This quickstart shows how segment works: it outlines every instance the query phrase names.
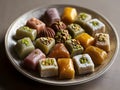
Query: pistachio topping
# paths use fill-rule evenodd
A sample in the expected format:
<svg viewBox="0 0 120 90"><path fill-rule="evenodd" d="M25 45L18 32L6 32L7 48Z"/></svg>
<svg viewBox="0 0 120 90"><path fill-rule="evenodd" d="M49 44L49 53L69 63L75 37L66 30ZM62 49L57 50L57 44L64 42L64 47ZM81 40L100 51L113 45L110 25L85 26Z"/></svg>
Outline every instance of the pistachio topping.
<svg viewBox="0 0 120 90"><path fill-rule="evenodd" d="M82 58L80 58L80 63L83 64L88 63L89 64L90 63L87 58L82 56Z"/></svg>
<svg viewBox="0 0 120 90"><path fill-rule="evenodd" d="M71 28L75 31L79 31L80 30L80 26L77 24L70 24L70 28Z"/></svg>
<svg viewBox="0 0 120 90"><path fill-rule="evenodd" d="M99 22L95 21L93 21L91 22L93 26L98 26L99 24Z"/></svg>
<svg viewBox="0 0 120 90"><path fill-rule="evenodd" d="M21 29L31 32L32 30L32 29L26 26L22 26L24 27L21 27Z"/></svg>
<svg viewBox="0 0 120 90"><path fill-rule="evenodd" d="M21 43L26 45L27 47L29 45L29 41L28 40L24 38L24 39L21 40Z"/></svg>
<svg viewBox="0 0 120 90"><path fill-rule="evenodd" d="M82 45L81 47L80 42L74 39L71 39L70 44L72 45L73 49L82 49Z"/></svg>
<svg viewBox="0 0 120 90"><path fill-rule="evenodd" d="M49 45L53 39L49 37L41 37L40 40L40 42L46 45Z"/></svg>
<svg viewBox="0 0 120 90"><path fill-rule="evenodd" d="M103 34L99 34L98 39L98 41L103 42L105 42L106 38L107 37Z"/></svg>
<svg viewBox="0 0 120 90"><path fill-rule="evenodd" d="M42 61L41 64L44 66L56 65L54 63L54 59L50 58L47 59Z"/></svg>
<svg viewBox="0 0 120 90"><path fill-rule="evenodd" d="M83 20L85 20L87 18L87 14L85 13L81 13L78 15L78 19Z"/></svg>

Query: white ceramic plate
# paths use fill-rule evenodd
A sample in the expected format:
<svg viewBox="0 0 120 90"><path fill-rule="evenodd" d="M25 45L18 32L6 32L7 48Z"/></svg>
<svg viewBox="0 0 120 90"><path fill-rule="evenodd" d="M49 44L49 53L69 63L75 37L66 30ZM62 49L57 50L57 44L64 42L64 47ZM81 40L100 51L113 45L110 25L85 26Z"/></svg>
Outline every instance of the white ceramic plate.
<svg viewBox="0 0 120 90"><path fill-rule="evenodd" d="M15 68L20 72L27 77L28 77L33 80L43 83L54 85L63 86L74 85L84 83L92 80L99 77L100 76L109 68L115 59L116 56L118 51L119 44L118 40L118 36L115 29L111 23L103 16L93 11L82 7L70 5L51 5L53 6L40 7L32 10L28 12L21 16L12 23L7 32L5 38L5 44L6 52L8 56L8 57ZM93 18L97 18L103 22L106 26L106 32L109 33L110 37L111 45L110 43L111 50L108 54L108 57L103 64L95 68L95 72L94 73L82 76L75 76L75 78L71 80L59 80L56 78L41 78L39 75L39 73L25 69L21 66L21 60L19 59L14 51L14 48L13 48L16 43L16 42L13 37L14 37L15 34L17 29L21 26L25 25L27 20L31 18L32 17L40 18L42 14L43 15L45 11L45 10L51 7L53 7L57 8L60 14L61 15L65 6L66 7L69 6L76 8L78 12L85 12L91 14Z"/></svg>

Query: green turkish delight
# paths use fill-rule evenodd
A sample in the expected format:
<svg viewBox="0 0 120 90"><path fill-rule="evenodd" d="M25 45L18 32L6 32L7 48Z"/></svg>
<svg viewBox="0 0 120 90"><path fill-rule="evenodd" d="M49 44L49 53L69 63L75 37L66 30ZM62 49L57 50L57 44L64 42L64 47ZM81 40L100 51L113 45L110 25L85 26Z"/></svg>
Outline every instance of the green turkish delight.
<svg viewBox="0 0 120 90"><path fill-rule="evenodd" d="M48 54L49 52L55 44L55 40L53 38L47 37L41 37L37 39L35 45L37 47L42 50L45 54Z"/></svg>
<svg viewBox="0 0 120 90"><path fill-rule="evenodd" d="M28 37L24 37L26 38L23 38L17 41L17 44L15 46L15 50L19 57L22 59L25 57L35 49L33 44L30 38Z"/></svg>
<svg viewBox="0 0 120 90"><path fill-rule="evenodd" d="M26 26L24 26L20 27L19 29L17 29L16 33L16 37L17 39L21 39L25 37L29 37L32 41L35 40L35 39L37 35L37 31L34 29L32 29Z"/></svg>
<svg viewBox="0 0 120 90"><path fill-rule="evenodd" d="M68 24L68 28L69 32L73 38L74 38L81 33L85 32L84 31L82 27L81 29L81 26L77 24L73 24L73 23L69 25Z"/></svg>
<svg viewBox="0 0 120 90"><path fill-rule="evenodd" d="M68 39L65 43L66 48L68 49L71 55L71 57L72 57L79 54L83 53L84 49L82 45L80 45L80 44L77 40L73 39L69 40Z"/></svg>

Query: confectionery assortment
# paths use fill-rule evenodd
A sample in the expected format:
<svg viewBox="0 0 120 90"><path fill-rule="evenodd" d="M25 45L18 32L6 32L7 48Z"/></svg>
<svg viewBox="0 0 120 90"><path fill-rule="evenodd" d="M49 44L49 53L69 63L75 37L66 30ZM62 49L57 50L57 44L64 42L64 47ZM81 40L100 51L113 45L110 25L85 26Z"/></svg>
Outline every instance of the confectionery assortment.
<svg viewBox="0 0 120 90"><path fill-rule="evenodd" d="M37 70L37 71L41 78L52 77L57 77L60 79L72 79L76 77L77 76L85 76L86 74L90 74L94 72L96 67L101 66L99 65L103 64L107 57L109 52L111 51L110 46L110 37L108 33L106 33L106 31L105 24L97 18L93 18L89 13L83 12L77 12L76 8L70 7L65 7L62 14L60 15L57 9L58 8L49 8L44 12L43 17L43 21L42 19L33 17L27 20L25 25L20 27L16 30L15 38L16 40L16 44L14 47L15 51L17 54L18 58L20 58L23 63L21 63L25 66L24 68L32 70L33 72Z"/></svg>

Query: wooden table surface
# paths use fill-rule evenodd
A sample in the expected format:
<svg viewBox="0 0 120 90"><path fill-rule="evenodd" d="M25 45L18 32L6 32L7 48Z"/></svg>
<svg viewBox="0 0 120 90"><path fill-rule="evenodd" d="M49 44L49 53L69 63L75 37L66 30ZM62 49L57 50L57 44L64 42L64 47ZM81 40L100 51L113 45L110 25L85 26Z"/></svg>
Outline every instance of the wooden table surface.
<svg viewBox="0 0 120 90"><path fill-rule="evenodd" d="M106 17L107 17L110 22L114 25L117 31L118 35L120 35L120 18L119 20L120 14L120 0L0 0L0 90L58 90L56 89L60 90L64 89L69 90L108 90L120 90L120 62L119 58L120 52L119 52L117 57L114 63L106 73L105 73L100 77L87 83L86 83L79 85L70 86L62 87L48 85L36 82L28 78L27 78L16 70L10 62L6 55L4 44L4 38L7 30L10 25L15 19L23 14L28 11L34 8L39 7L45 6L53 4L68 4L77 5L88 8L101 13L102 14Z"/></svg>

